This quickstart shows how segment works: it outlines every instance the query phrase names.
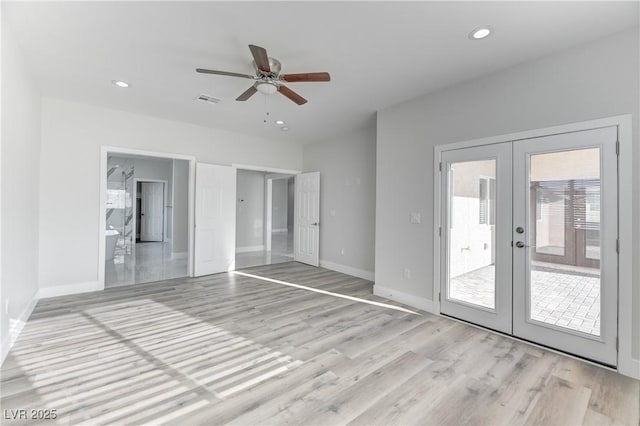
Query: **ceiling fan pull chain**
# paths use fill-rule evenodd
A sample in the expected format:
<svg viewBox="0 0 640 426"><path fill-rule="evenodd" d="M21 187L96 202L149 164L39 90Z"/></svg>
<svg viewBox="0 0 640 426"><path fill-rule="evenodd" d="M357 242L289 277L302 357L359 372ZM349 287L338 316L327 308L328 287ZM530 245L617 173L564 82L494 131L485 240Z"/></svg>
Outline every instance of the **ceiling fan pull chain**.
<svg viewBox="0 0 640 426"><path fill-rule="evenodd" d="M265 117L263 122L266 124L268 120L269 116L269 113L267 105L267 97L265 94L264 99L264 103Z"/></svg>

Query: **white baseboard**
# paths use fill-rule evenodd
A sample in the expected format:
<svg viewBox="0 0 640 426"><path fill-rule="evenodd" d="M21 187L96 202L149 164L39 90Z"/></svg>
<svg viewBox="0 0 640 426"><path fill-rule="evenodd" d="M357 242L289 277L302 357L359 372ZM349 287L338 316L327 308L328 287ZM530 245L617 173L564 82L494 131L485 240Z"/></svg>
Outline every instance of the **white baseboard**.
<svg viewBox="0 0 640 426"><path fill-rule="evenodd" d="M183 259L188 257L188 252L172 252L171 257L173 259Z"/></svg>
<svg viewBox="0 0 640 426"><path fill-rule="evenodd" d="M99 291L104 289L100 283L96 281L88 282L70 284L50 287L41 287L38 293L38 299L48 298L69 295L88 292Z"/></svg>
<svg viewBox="0 0 640 426"><path fill-rule="evenodd" d="M236 253L252 252L257 251L261 251L265 250L264 245L259 245L255 246L251 246L237 247L236 249Z"/></svg>
<svg viewBox="0 0 640 426"><path fill-rule="evenodd" d="M278 228L276 229L272 229L272 233L287 233L288 231L288 229L286 228Z"/></svg>
<svg viewBox="0 0 640 426"><path fill-rule="evenodd" d="M402 292L375 284L373 290L374 295L382 297L417 308L430 313L434 313L434 305L432 300Z"/></svg>
<svg viewBox="0 0 640 426"><path fill-rule="evenodd" d="M619 357L618 364L618 372L626 376L631 377L635 379L640 379L640 359L633 358L629 361L623 364Z"/></svg>
<svg viewBox="0 0 640 426"><path fill-rule="evenodd" d="M11 348L17 339L34 309L38 301L38 292L36 292L29 303L20 315L15 319L9 319L9 329L8 334L2 342L2 347L0 355L0 365L3 363Z"/></svg>
<svg viewBox="0 0 640 426"><path fill-rule="evenodd" d="M360 278L374 282L375 276L374 272L364 270L328 261L321 259L319 263L320 267Z"/></svg>

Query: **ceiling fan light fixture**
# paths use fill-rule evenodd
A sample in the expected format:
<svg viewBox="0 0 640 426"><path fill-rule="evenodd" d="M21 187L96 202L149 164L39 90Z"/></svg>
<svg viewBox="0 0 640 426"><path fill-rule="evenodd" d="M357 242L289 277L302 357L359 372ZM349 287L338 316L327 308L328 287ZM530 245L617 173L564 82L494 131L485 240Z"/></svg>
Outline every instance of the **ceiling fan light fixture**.
<svg viewBox="0 0 640 426"><path fill-rule="evenodd" d="M285 121L281 120L276 120L275 123L277 125L284 125L285 123Z"/></svg>
<svg viewBox="0 0 640 426"><path fill-rule="evenodd" d="M265 95L271 95L277 92L278 88L277 87L274 83L266 82L256 83L256 89L261 93Z"/></svg>
<svg viewBox="0 0 640 426"><path fill-rule="evenodd" d="M483 26L473 29L469 35L469 39L474 40L479 40L483 39L487 37L492 33L493 29L489 26Z"/></svg>
<svg viewBox="0 0 640 426"><path fill-rule="evenodd" d="M285 126L283 127L281 127L281 131L286 132L290 130L290 128Z"/></svg>

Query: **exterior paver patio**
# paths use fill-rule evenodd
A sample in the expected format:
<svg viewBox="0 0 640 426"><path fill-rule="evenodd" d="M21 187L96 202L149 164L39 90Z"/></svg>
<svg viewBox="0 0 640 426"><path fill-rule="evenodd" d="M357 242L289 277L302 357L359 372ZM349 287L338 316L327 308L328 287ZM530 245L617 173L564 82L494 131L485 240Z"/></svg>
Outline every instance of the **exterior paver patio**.
<svg viewBox="0 0 640 426"><path fill-rule="evenodd" d="M594 335L600 335L600 278L595 274L588 274L575 271L567 271L534 266L532 270L531 291L532 296L531 307L531 319L542 322ZM495 269L493 264L485 267L459 276L451 279L449 297L454 299L494 309L495 289L494 285Z"/></svg>

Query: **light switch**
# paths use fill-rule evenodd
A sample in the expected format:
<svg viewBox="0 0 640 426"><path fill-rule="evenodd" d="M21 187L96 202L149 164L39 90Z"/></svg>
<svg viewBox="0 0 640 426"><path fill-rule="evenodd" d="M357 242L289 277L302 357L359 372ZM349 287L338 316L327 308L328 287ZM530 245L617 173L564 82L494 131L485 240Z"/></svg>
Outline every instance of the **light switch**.
<svg viewBox="0 0 640 426"><path fill-rule="evenodd" d="M410 223L415 224L420 224L421 222L421 214L419 213L412 212L410 215Z"/></svg>

